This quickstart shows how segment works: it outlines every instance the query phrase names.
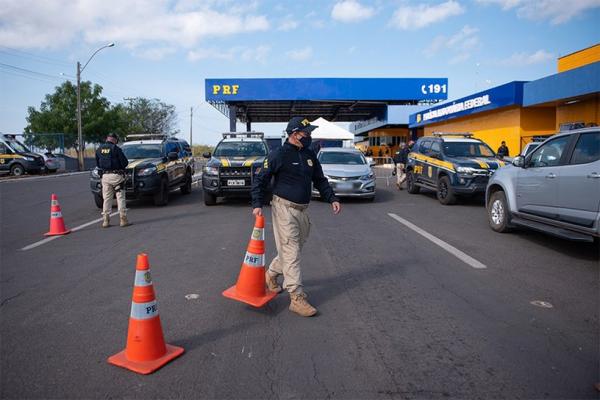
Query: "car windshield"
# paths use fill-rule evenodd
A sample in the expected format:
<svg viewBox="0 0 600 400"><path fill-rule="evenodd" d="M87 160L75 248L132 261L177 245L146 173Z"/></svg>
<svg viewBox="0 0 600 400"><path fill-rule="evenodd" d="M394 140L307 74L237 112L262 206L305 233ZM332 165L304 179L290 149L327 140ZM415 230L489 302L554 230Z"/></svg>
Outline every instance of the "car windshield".
<svg viewBox="0 0 600 400"><path fill-rule="evenodd" d="M524 156L526 156L533 152L539 145L539 143L535 144L531 144L526 148L526 152L525 152Z"/></svg>
<svg viewBox="0 0 600 400"><path fill-rule="evenodd" d="M15 140L11 140L10 142L9 140L10 145L15 152L20 153L27 153L31 151L26 147L26 146L19 142Z"/></svg>
<svg viewBox="0 0 600 400"><path fill-rule="evenodd" d="M444 142L443 147L444 154L449 157L494 157L495 155L493 151L484 143L466 142Z"/></svg>
<svg viewBox="0 0 600 400"><path fill-rule="evenodd" d="M129 145L123 145L122 148L123 152L128 159L158 158L162 157L162 144L131 144Z"/></svg>
<svg viewBox="0 0 600 400"><path fill-rule="evenodd" d="M355 165L362 165L366 164L366 161L362 155L356 153L344 152L322 152L319 157L320 164L332 164Z"/></svg>
<svg viewBox="0 0 600 400"><path fill-rule="evenodd" d="M267 152L266 148L263 142L243 142L221 142L216 148L214 152L214 156L219 157L242 157L261 156L265 156Z"/></svg>

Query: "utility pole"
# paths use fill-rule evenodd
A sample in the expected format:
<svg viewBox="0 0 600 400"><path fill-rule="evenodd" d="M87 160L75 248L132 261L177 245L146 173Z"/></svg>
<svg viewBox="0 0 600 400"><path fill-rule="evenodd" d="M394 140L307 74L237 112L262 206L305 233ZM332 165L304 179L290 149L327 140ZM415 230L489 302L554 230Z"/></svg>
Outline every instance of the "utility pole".
<svg viewBox="0 0 600 400"><path fill-rule="evenodd" d="M192 145L192 135L193 117L193 107L190 107L190 148Z"/></svg>
<svg viewBox="0 0 600 400"><path fill-rule="evenodd" d="M78 150L78 167L79 171L84 171L84 163L83 148L84 150L82 135L81 109L80 90L81 65L78 60L77 65L77 76L76 74L77 82L77 124L78 140L77 144Z"/></svg>

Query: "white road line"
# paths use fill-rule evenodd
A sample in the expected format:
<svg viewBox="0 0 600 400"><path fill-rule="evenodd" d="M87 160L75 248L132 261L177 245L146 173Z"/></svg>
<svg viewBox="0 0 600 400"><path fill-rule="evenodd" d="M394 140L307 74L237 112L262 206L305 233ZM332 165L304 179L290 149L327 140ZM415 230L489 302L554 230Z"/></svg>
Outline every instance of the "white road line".
<svg viewBox="0 0 600 400"><path fill-rule="evenodd" d="M36 242L21 249L22 251L26 251L42 245L54 240L62 237L67 235L63 235L59 236L54 236L48 237L40 241ZM83 224L71 229L71 232L75 232L82 229L86 227L102 221L102 218L100 218ZM120 213L118 211L110 214L111 217L116 215Z"/></svg>
<svg viewBox="0 0 600 400"><path fill-rule="evenodd" d="M453 255L470 266L476 269L486 269L487 266L451 245L438 238L406 220L393 213L387 213L390 217L404 225L434 243Z"/></svg>
<svg viewBox="0 0 600 400"><path fill-rule="evenodd" d="M89 174L91 171L84 171L82 172L60 173L51 175L41 176L25 176L21 178L14 178L0 179L0 183L12 183L25 182L29 182L54 178L58 178L78 175Z"/></svg>

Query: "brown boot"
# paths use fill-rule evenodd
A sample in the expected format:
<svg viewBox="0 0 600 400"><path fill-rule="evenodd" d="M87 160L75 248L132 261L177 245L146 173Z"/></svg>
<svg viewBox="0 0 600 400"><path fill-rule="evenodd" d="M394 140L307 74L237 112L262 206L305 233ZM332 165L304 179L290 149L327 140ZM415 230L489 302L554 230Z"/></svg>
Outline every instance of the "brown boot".
<svg viewBox="0 0 600 400"><path fill-rule="evenodd" d="M128 221L126 216L121 216L120 219L120 227L124 227L132 225L129 221Z"/></svg>
<svg viewBox="0 0 600 400"><path fill-rule="evenodd" d="M290 298L291 302L290 303L289 310L298 314L301 316L308 317L313 316L317 313L317 309L312 306L307 300L307 295L304 293L290 293Z"/></svg>
<svg viewBox="0 0 600 400"><path fill-rule="evenodd" d="M108 215L103 215L103 219L102 228L108 228L110 225L110 216Z"/></svg>
<svg viewBox="0 0 600 400"><path fill-rule="evenodd" d="M272 276L267 272L266 271L265 276L267 288L271 291L278 293L282 292L282 287L278 284L277 279L277 277Z"/></svg>

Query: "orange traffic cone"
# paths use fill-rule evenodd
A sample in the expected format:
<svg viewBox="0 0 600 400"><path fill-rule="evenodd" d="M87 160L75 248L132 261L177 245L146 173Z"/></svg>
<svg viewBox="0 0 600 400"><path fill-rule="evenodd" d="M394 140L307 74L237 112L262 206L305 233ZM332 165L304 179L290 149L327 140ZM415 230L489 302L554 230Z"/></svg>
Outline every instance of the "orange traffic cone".
<svg viewBox="0 0 600 400"><path fill-rule="evenodd" d="M165 344L149 267L147 254L138 254L131 311L128 330L127 343L125 350L108 358L108 363L129 369L140 374L148 374L155 371L184 352L184 348Z"/></svg>
<svg viewBox="0 0 600 400"><path fill-rule="evenodd" d="M49 236L62 235L70 233L71 231L65 227L64 221L62 215L61 209L56 195L52 193L51 198L51 208L50 225L49 232L45 233L45 236Z"/></svg>
<svg viewBox="0 0 600 400"><path fill-rule="evenodd" d="M278 293L266 289L264 259L265 250L264 243L264 216L257 216L252 234L236 285L224 291L223 294L225 297L240 301L251 305L255 307L261 307L274 298Z"/></svg>

